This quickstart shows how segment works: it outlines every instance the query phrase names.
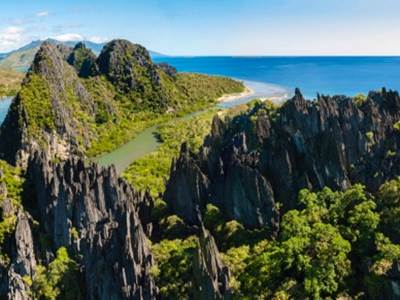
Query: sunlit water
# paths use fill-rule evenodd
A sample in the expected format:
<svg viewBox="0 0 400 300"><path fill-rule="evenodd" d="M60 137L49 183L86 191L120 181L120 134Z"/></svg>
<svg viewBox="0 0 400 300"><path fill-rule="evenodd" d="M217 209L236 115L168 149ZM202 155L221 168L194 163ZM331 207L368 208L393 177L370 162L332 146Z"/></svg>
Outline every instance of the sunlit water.
<svg viewBox="0 0 400 300"><path fill-rule="evenodd" d="M400 57L160 57L155 59L156 62L166 62L176 67L179 71L188 72L195 72L213 75L221 75L243 80L247 86L254 90L254 94L236 99L232 101L219 104L219 107L226 108L245 103L255 98L277 98L291 96L295 87L299 87L305 96L314 99L317 93L326 94L338 94L353 95L379 89L385 87L392 89L400 89ZM151 127L144 131L131 141L112 152L99 157L95 160L105 166L115 164L118 171L122 171L134 161L157 149L160 144L154 134L156 127ZM12 98L0 101L0 123L4 120L6 114Z"/></svg>
<svg viewBox="0 0 400 300"><path fill-rule="evenodd" d="M400 57L157 57L156 62L166 62L176 67L179 71L221 75L247 80L272 84L288 88L292 91L298 86L306 97L314 98L317 93L326 94L343 94L351 96L360 93L367 93L371 90L376 90L383 87L400 90Z"/></svg>

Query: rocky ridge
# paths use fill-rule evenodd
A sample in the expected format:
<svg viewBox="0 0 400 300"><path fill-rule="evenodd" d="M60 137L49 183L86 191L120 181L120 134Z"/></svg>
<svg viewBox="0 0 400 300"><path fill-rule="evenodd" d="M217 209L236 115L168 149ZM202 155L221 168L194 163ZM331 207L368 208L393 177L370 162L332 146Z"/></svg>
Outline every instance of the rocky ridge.
<svg viewBox="0 0 400 300"><path fill-rule="evenodd" d="M193 276L194 280L193 295L193 299L232 299L232 291L229 284L230 278L230 273L228 268L223 264L217 246L213 237L207 229L206 230L203 225L200 229L199 240L199 246L195 256Z"/></svg>
<svg viewBox="0 0 400 300"><path fill-rule="evenodd" d="M195 74L177 74L176 69L165 64L158 65L153 63L147 50L143 47L125 40L114 40L105 45L98 57L82 43L77 44L74 48L45 42L41 46L22 84L22 88L13 101L5 120L0 128L0 154L0 158L14 165L26 166L29 153L33 153L35 149L45 149L51 156L64 160L70 155L84 156L91 149L93 156L113 149L111 145L118 146L112 136L120 135L119 144L126 142L135 133L136 119L143 120L143 114L149 114L148 119L159 117L166 112L186 112L194 109L211 105L221 93L242 88L242 84L226 78L218 78ZM116 131L114 135L106 135L112 130ZM101 143L108 145L106 149L102 148ZM204 83L209 84L210 88L204 88ZM197 93L194 97L192 91ZM92 149L94 143L96 150Z"/></svg>
<svg viewBox="0 0 400 300"><path fill-rule="evenodd" d="M83 267L85 292L87 299L154 299L157 294L157 289L150 275L150 271L153 261L139 215L139 208L141 203L145 203L144 195L136 192L127 184L117 176L114 168L104 169L94 165L85 168L83 160L75 158L69 159L62 165L52 163L44 153L37 153L29 162L27 182L32 193L32 202L33 214L39 221L42 233L49 236L55 249L63 246L68 248L81 257L79 262Z"/></svg>
<svg viewBox="0 0 400 300"><path fill-rule="evenodd" d="M295 96L281 107L271 111L259 104L247 113L226 121L215 117L210 135L206 140L199 154L190 153L183 146L180 156L173 164L165 196L171 212L175 213L189 223L196 223L196 207L203 209L208 202L219 207L227 219L235 219L250 228L268 227L272 233L277 231L279 219L277 203L281 203L283 212L299 206L296 197L299 190L305 188L317 190L327 186L335 190L342 190L354 183L364 183L373 193L386 180L400 174L400 156L398 150L400 143L400 135L396 124L400 119L400 98L397 92L383 90L379 92L371 92L366 100L358 104L350 98L342 96L318 96L317 101L306 101L297 89Z"/></svg>

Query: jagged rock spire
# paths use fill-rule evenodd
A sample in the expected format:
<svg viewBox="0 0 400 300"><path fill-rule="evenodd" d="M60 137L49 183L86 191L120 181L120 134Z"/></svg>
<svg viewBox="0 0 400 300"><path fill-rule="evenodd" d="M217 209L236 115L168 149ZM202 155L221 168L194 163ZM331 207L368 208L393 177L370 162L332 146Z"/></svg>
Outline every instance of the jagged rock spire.
<svg viewBox="0 0 400 300"><path fill-rule="evenodd" d="M27 184L30 186L34 210L45 234L50 237L55 249L64 246L73 250L76 257L80 257L79 263L82 267L84 278L84 286L87 299L153 299L157 297L158 291L150 274L150 270L153 260L139 216L138 208L143 200L144 195L135 191L124 181L117 176L114 168L100 168L94 164L86 167L84 162L78 158L72 158L61 164L56 164L44 153L37 153L31 157L27 171Z"/></svg>
<svg viewBox="0 0 400 300"><path fill-rule="evenodd" d="M199 246L194 259L193 282L194 285L193 290L193 299L200 300L227 299L232 299L232 291L229 283L230 281L230 273L228 268L223 264L215 241L210 232L201 224L199 240Z"/></svg>

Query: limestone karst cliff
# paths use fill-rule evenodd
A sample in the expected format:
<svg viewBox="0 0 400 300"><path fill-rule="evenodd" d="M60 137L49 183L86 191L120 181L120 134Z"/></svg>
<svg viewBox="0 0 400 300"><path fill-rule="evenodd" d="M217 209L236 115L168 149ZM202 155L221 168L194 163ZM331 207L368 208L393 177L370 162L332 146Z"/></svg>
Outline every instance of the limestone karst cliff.
<svg viewBox="0 0 400 300"><path fill-rule="evenodd" d="M82 44L77 44L74 49L63 45L56 45L46 42L42 44L22 84L22 88L13 101L8 114L0 129L0 158L14 165L26 166L28 155L35 148L44 148L53 156L64 161L69 155L94 156L112 150L131 139L137 132L162 119L167 111L170 114L187 112L208 107L214 104L217 98L225 93L241 91L243 87L242 83L226 78L184 73L177 73L175 69L165 64L158 65L153 63L147 50L143 47L125 40L114 40L105 45L98 58Z"/></svg>
<svg viewBox="0 0 400 300"><path fill-rule="evenodd" d="M171 211L180 216L189 223L195 222L197 205L203 209L208 202L217 205L227 219L235 219L251 228L268 226L273 232L277 229L278 217L276 202L282 204L281 212L298 207L297 194L303 188L319 190L326 186L343 191L354 183L364 183L370 191L375 192L383 182L400 174L400 158L398 150L400 137L395 125L400 119L400 98L397 92L391 91L371 92L363 103L357 103L350 98L339 96L333 97L321 96L315 101L306 101L297 89L296 95L280 107L268 110L260 103L248 112L225 122L217 117L214 120L211 134L206 140L199 154L189 153L186 147L182 147L180 156L173 165L165 196Z"/></svg>

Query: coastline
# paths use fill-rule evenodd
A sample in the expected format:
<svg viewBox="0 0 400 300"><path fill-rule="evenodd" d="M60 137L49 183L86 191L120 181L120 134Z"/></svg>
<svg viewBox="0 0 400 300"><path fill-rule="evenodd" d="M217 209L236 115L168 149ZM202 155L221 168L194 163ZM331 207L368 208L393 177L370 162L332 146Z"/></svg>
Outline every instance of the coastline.
<svg viewBox="0 0 400 300"><path fill-rule="evenodd" d="M245 80L243 82L245 87L244 91L240 93L226 94L217 99L220 107L224 108L228 108L237 105L242 104L254 99L259 99L263 101L269 100L277 104L281 104L291 97L292 93L287 88L273 84L269 83L251 81Z"/></svg>
<svg viewBox="0 0 400 300"><path fill-rule="evenodd" d="M221 103L228 102L236 100L240 98L247 97L255 94L255 91L246 85L245 86L245 90L242 92L238 93L234 93L226 94L217 99L217 102Z"/></svg>

